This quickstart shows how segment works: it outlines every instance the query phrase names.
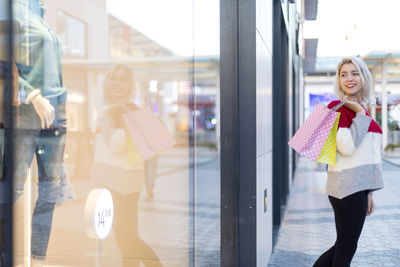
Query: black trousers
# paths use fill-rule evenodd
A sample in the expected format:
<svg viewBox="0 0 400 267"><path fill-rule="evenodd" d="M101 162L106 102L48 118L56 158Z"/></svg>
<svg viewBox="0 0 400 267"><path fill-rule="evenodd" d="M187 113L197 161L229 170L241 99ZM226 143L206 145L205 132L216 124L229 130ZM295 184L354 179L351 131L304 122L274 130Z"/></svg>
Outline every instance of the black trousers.
<svg viewBox="0 0 400 267"><path fill-rule="evenodd" d="M318 260L314 263L313 267L349 267L357 248L358 240L362 230L365 221L368 205L368 190L358 192L341 199L329 196L329 200L333 208L334 213L337 236L335 244L318 258Z"/></svg>

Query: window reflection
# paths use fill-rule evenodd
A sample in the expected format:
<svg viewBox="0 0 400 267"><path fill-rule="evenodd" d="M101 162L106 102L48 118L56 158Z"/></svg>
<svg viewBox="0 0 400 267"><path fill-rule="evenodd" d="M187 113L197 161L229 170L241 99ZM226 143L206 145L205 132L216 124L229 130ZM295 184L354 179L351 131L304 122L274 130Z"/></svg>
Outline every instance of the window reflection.
<svg viewBox="0 0 400 267"><path fill-rule="evenodd" d="M5 131L13 134L14 142L14 167L5 166L5 175L10 181L13 174L15 211L14 223L15 235L15 249L17 255L25 251L27 258L24 263L31 261L40 265L46 260L53 223L53 217L55 206L74 199L74 194L69 179L64 159L64 152L66 141L66 108L67 90L63 84L61 61L62 49L61 40L48 24L45 18L46 7L42 1L36 0L15 0L13 6L15 24L20 33L15 38L17 52L14 56L15 77L18 77L18 90L15 94L16 100L11 110L6 112ZM23 210L28 198L22 198L23 193L28 197L31 192L30 174L32 169L37 172L37 197L31 210ZM15 128L11 133L9 117L12 118ZM15 263L21 263L23 258L16 257ZM6 265L10 259L6 257ZM29 234L25 233L25 228Z"/></svg>
<svg viewBox="0 0 400 267"><path fill-rule="evenodd" d="M105 0L42 1L38 0L13 0L19 32L14 33L17 47L14 57L17 76L13 118L17 126L15 177L15 262L27 267L32 258L37 264L63 266L187 266L198 256L195 264L218 263L219 235L219 205L218 142L218 55L208 56L195 61L193 55L181 55L115 15L107 13ZM87 224L92 222L84 215L89 202L88 195L95 189L106 189L110 191L114 202L114 219L111 232L102 240L86 233ZM193 47L194 32L175 37L182 47ZM185 26L193 24L192 5L182 5ZM126 8L146 10L138 0L124 4ZM170 33L178 31L155 19L160 29ZM193 246L209 246L213 254L205 254ZM135 133L139 127L143 144ZM164 10L171 13L175 10L172 5ZM195 165L195 157L203 163Z"/></svg>
<svg viewBox="0 0 400 267"><path fill-rule="evenodd" d="M61 11L57 11L57 16L56 20L57 28L57 32L61 39L63 44L63 50L65 58L72 58L76 57L81 58L86 57L86 26L84 22L65 13Z"/></svg>
<svg viewBox="0 0 400 267"><path fill-rule="evenodd" d="M116 65L107 76L103 89L104 103L98 122L98 129L96 137L94 166L93 173L93 179L97 186L108 188L111 192L114 202L114 216L115 220L113 227L115 238L123 259L123 266L132 266L134 260L142 259L147 267L146 260L152 260L151 266L162 266L156 254L152 248L141 239L138 229L138 203L140 194L144 187L145 179L149 179L149 164L146 164L147 170L147 177L145 177L145 161L139 152L134 140L129 131L125 117L134 111L140 110L139 108L133 101L135 94L134 81L132 72L127 65Z"/></svg>
<svg viewBox="0 0 400 267"><path fill-rule="evenodd" d="M110 44L110 48L111 58L143 58L158 57L173 56L173 53L166 48L156 42L148 37L144 34L136 30L120 20L114 16L109 15Z"/></svg>

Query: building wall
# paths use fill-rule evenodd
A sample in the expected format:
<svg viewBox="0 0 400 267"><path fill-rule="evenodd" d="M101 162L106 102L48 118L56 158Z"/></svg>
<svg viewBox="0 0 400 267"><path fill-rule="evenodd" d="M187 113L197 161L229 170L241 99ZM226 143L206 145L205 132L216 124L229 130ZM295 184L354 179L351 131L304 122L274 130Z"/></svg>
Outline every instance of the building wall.
<svg viewBox="0 0 400 267"><path fill-rule="evenodd" d="M281 192L273 192L273 175L272 170L273 150L273 109L272 93L273 89L273 22L273 0L255 0L251 2L256 13L255 20L248 20L251 24L242 29L252 29L250 36L254 37L251 43L255 48L250 64L255 72L256 85L250 89L243 83L239 95L253 97L249 103L255 103L255 124L246 119L249 126L245 130L251 132L247 135L239 132L239 136L256 136L255 145L255 160L254 164L255 172L255 177L250 181L254 183L255 192L247 195L256 197L255 214L255 220L251 222L256 231L254 243L257 266L267 266L273 246L273 194L281 195ZM96 3L101 1L85 1L71 0L67 2L59 0L48 1L49 17L49 24L56 25L56 7L62 6L64 12L84 20L87 26L87 58L93 60L103 60L110 58L110 52L108 40L110 35L107 15L103 5ZM293 37L295 21L294 17L296 11L294 5L289 5L286 0L282 8L284 15L283 19L286 26L289 39L288 66L287 98L284 102L288 103L288 124L287 135L293 131L292 122L293 118L292 111L295 107L292 101L295 90L292 72L293 66L298 76L299 72L298 67L294 63L298 57L293 52L295 44ZM282 165L282 168L293 169L293 162L289 160L287 165ZM291 151L286 147L276 147L275 151L287 149L290 158L292 158ZM292 171L289 171L285 183L290 185ZM246 1L235 0L241 8ZM243 183L247 185L247 177L243 176ZM245 20L252 16L242 15ZM91 83L96 84L96 80L90 79ZM243 169L238 172L249 173ZM105 42L96 42L96 40L105 40ZM89 88L98 88L93 85ZM247 201L242 198L243 204ZM248 94L249 90L255 90ZM245 67L238 70L248 69ZM266 193L267 199L263 198ZM239 119L246 117L242 115ZM286 8L287 4L291 8ZM242 137L242 147L244 141ZM265 202L267 202L265 211ZM250 108L251 104L246 107ZM246 262L245 258L242 262ZM249 152L254 153L254 150Z"/></svg>
<svg viewBox="0 0 400 267"><path fill-rule="evenodd" d="M89 1L105 9L106 7L106 0L91 0Z"/></svg>
<svg viewBox="0 0 400 267"><path fill-rule="evenodd" d="M257 80L256 88L257 106L256 114L257 118L257 123L256 127L257 135L257 266L265 266L268 264L270 255L272 251L272 177L272 8L273 0L257 0L256 5L257 14L256 23L256 58ZM266 212L264 205L264 190L266 190L267 202Z"/></svg>
<svg viewBox="0 0 400 267"><path fill-rule="evenodd" d="M221 265L230 267L243 266L267 266L273 245L273 233L275 218L275 197L278 197L277 207L280 211L288 196L294 162L287 143L290 133L295 126L296 100L298 89L299 65L295 64L298 60L294 37L296 22L295 18L296 12L295 5L277 0L221 0L221 240ZM279 227L281 212L279 212L277 222ZM276 47L275 40L284 45ZM275 19L275 14L279 14L279 20ZM275 143L275 137L279 142Z"/></svg>
<svg viewBox="0 0 400 267"><path fill-rule="evenodd" d="M301 10L297 10L297 5L288 1L284 1L274 0L273 9L273 81L273 99L272 103L273 109L273 125L272 127L273 135L273 218L274 230L278 231L283 217L295 171L298 156L293 151L287 144L288 140L292 137L299 124L299 119L300 115L299 110L301 105L300 96L302 89L301 81L302 71L300 60L300 51L298 43L302 41L296 38L301 35L301 27L299 27L299 22L296 18Z"/></svg>
<svg viewBox="0 0 400 267"><path fill-rule="evenodd" d="M109 58L109 45L108 41L109 35L108 17L109 15L104 8L100 5L93 3L94 1L68 0L69 1L57 0L50 1L46 1L47 10L46 17L51 27L56 28L57 21L56 20L57 11L60 10L86 23L86 40L87 58L94 60L104 60ZM97 40L105 40L101 42Z"/></svg>
<svg viewBox="0 0 400 267"><path fill-rule="evenodd" d="M287 191L273 191L273 154L280 150L290 155L285 139L282 146L273 146L273 118L280 119L281 113L273 113L273 83L274 55L273 40L274 36L273 7L278 2L283 11L283 22L288 45L283 52L288 55L282 65L287 71L284 76L286 80L282 88L285 92L279 102L289 105L282 105L284 111L285 137L293 130L292 124L295 108L292 100L296 90L294 73L301 74L297 68L293 37L294 11L285 0L281 7L281 2L272 0L221 0L222 6L232 8L223 10L221 21L224 26L222 33L221 66L221 82L222 138L221 204L222 220L221 224L222 238L221 242L222 266L267 266L273 245L273 195L287 197ZM105 60L110 58L108 16L104 9L104 1L53 0L48 2L48 19L53 28L57 25L56 16L61 7L63 12L82 20L86 23L87 60ZM170 225L163 223L164 227L180 225L185 229L179 241L182 248L182 258L173 261L188 263L185 258L193 248L188 245L192 241L189 236L188 215L185 210L180 224L175 220L169 220ZM89 88L88 95L95 93L94 89L100 88L95 71L89 71L84 85ZM291 178L289 169L293 168L286 155L286 162L279 167L290 174L277 179L285 179L284 184L290 186ZM179 183L184 201L190 199L185 195L191 193L187 184ZM114 244L104 246L114 259L119 254ZM184 154L188 173L193 171L188 163L192 156ZM170 232L168 228L161 240L167 242ZM157 222L156 217L148 216L148 221ZM179 181L188 181L186 172ZM164 259L168 262L168 251L164 251ZM63 242L62 238L52 235L59 242ZM94 106L89 103L88 110L92 111ZM64 221L64 217L60 217L54 222ZM233 242L225 242L224 238L230 238ZM223 245L227 243L235 243L231 247ZM163 246L154 246L162 252ZM82 191L80 196L85 196L86 192ZM232 191L226 196L227 189ZM190 69L187 75L191 79ZM180 191L175 189L175 196ZM89 245L94 248L94 241ZM191 153L190 149L183 153ZM49 249L57 252L54 247ZM229 214L224 211L229 208Z"/></svg>

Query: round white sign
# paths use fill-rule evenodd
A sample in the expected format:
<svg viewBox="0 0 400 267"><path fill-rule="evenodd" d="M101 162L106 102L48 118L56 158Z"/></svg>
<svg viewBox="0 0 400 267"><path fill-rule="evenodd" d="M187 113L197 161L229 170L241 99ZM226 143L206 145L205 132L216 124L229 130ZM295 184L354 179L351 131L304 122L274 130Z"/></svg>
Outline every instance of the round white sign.
<svg viewBox="0 0 400 267"><path fill-rule="evenodd" d="M85 213L86 231L89 237L93 238L102 239L106 238L109 234L111 230L113 222L113 202L111 194L109 190L105 189L94 189L90 191L87 199L85 207Z"/></svg>

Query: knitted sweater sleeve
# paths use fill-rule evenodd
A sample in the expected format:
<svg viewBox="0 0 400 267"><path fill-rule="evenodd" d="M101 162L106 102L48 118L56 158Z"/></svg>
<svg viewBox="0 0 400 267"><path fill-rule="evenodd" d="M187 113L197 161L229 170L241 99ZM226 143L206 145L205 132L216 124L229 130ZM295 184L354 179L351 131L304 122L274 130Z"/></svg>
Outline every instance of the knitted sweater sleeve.
<svg viewBox="0 0 400 267"><path fill-rule="evenodd" d="M364 138L368 131L372 118L368 116L361 113L357 113L354 117L354 113L346 107L341 107L341 114L338 129L336 140L337 142L337 149L342 155L346 156L350 156L355 153L356 150Z"/></svg>

